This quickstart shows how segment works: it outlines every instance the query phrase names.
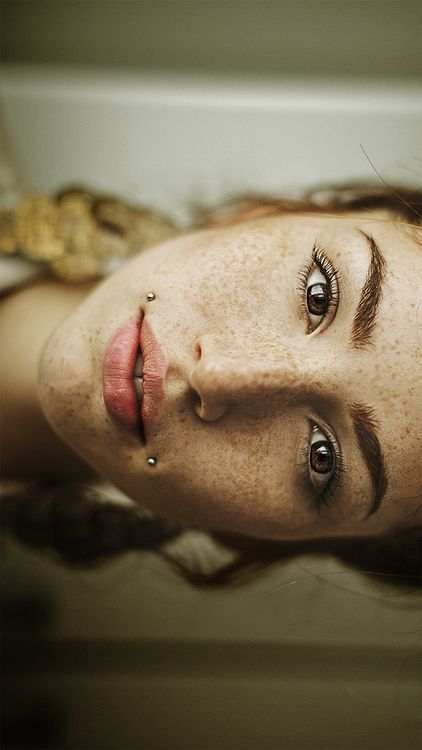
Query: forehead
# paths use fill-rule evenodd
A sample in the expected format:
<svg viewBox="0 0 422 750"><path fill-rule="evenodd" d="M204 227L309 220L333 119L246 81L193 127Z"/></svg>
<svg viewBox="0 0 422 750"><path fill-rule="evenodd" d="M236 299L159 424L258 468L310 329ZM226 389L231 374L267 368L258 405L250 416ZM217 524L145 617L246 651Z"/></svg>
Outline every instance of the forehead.
<svg viewBox="0 0 422 750"><path fill-rule="evenodd" d="M422 298L421 290L422 274L422 233L419 227L409 225L386 216L374 218L365 216L360 219L358 226L375 238L386 260L386 276L377 318L373 346L358 359L367 363L368 388L362 383L362 389L367 391L368 402L376 413L381 446L385 456L389 485L384 505L388 517L397 522L404 521L413 509L422 489Z"/></svg>
<svg viewBox="0 0 422 750"><path fill-rule="evenodd" d="M406 224L401 221L395 221L394 225L397 231L401 234L403 239L405 243L410 243L410 249L413 248L417 252L422 254L422 225L412 224Z"/></svg>

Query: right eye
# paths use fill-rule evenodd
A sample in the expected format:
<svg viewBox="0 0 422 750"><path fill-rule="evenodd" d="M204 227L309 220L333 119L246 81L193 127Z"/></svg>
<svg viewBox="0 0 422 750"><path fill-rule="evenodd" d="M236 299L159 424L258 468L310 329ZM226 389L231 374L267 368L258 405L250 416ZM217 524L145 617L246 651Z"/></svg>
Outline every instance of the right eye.
<svg viewBox="0 0 422 750"><path fill-rule="evenodd" d="M318 327L327 313L330 305L330 289L326 279L317 266L316 266L307 279L306 294L306 302L312 331Z"/></svg>
<svg viewBox="0 0 422 750"><path fill-rule="evenodd" d="M330 318L334 319L337 310L340 296L338 272L333 268L324 251L316 244L312 253L312 260L300 274L299 279L301 299L301 304L308 322L308 333L314 332L328 315L330 307L334 307L334 311Z"/></svg>

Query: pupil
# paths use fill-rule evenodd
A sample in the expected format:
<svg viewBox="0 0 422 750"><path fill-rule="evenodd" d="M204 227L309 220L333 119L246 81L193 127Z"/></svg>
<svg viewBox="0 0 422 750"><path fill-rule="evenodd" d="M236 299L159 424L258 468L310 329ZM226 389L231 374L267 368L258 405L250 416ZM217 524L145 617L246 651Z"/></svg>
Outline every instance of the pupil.
<svg viewBox="0 0 422 750"><path fill-rule="evenodd" d="M334 463L334 459L331 448L330 443L327 441L320 441L315 442L311 445L310 458L310 463L311 467L315 472L323 474L328 473L332 470Z"/></svg>
<svg viewBox="0 0 422 750"><path fill-rule="evenodd" d="M326 284L317 283L310 286L307 291L307 299L308 309L311 314L319 315L323 315L327 312L329 300L328 288Z"/></svg>

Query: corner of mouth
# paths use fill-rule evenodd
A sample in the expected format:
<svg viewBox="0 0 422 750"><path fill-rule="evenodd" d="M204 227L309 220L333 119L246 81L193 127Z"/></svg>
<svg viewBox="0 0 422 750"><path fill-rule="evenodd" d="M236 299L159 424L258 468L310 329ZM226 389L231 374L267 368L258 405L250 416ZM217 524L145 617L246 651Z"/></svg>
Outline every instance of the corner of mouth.
<svg viewBox="0 0 422 750"><path fill-rule="evenodd" d="M146 440L145 433L142 421L142 418L140 417L139 425L138 430L138 434L144 447L145 445L146 447Z"/></svg>

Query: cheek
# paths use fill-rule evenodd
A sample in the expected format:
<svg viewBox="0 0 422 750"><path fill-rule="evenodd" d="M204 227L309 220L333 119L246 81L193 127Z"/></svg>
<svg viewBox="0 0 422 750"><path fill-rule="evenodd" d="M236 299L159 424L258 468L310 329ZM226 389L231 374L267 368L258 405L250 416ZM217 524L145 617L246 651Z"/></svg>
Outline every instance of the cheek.
<svg viewBox="0 0 422 750"><path fill-rule="evenodd" d="M231 240L212 244L199 263L189 269L190 276L194 280L191 286L196 304L203 320L212 323L214 330L236 331L246 328L249 332L252 326L266 333L282 324L283 330L287 319L286 304L290 315L292 306L296 311L297 299L295 283L291 283L292 277L296 282L297 259L283 252L283 246L274 246L274 241L264 232L257 237L236 237Z"/></svg>
<svg viewBox="0 0 422 750"><path fill-rule="evenodd" d="M283 482L281 471L276 471L272 435L266 436L262 433L247 439L250 429L240 432L227 430L225 435L212 428L206 432L192 429L183 436L183 440L167 433L161 443L158 438L154 451L158 458L157 466L139 492L137 499L154 513L165 516L179 523L192 524L207 528L223 529L253 535L274 536L287 527L291 528L292 518L298 523L298 518L291 512L292 501L288 491L287 481Z"/></svg>

